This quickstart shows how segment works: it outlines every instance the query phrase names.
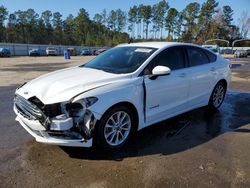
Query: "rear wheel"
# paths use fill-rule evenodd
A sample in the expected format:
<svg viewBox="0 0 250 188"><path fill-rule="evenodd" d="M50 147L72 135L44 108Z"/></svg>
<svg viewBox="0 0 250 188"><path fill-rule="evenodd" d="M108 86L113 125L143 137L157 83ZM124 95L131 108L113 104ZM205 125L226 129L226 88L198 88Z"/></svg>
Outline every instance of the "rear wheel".
<svg viewBox="0 0 250 188"><path fill-rule="evenodd" d="M226 92L226 87L225 83L221 81L222 82L218 82L215 87L211 95L209 103L209 107L213 109L218 109L222 104L223 103Z"/></svg>
<svg viewBox="0 0 250 188"><path fill-rule="evenodd" d="M130 110L126 107L122 106L118 106L120 107L115 107L110 110L104 114L100 121L100 123L97 128L97 133L96 138L97 143L103 147L110 148L119 148L123 146L126 143L130 136L132 132L134 125L134 119L133 115Z"/></svg>

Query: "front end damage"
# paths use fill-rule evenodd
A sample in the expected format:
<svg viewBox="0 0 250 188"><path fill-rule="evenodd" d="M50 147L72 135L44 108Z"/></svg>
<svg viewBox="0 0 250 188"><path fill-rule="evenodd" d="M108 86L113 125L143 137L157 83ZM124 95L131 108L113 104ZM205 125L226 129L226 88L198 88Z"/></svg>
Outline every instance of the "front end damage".
<svg viewBox="0 0 250 188"><path fill-rule="evenodd" d="M94 97L91 97L72 102L73 101L46 105L41 102L38 98L34 97L27 99L17 94L16 93L14 100L14 110L17 116L16 120L34 137L36 138L36 141L49 144L61 145L66 146L87 147L91 147L93 138L93 131L95 127L97 121L94 115L88 108L90 106L94 104L98 99Z"/></svg>

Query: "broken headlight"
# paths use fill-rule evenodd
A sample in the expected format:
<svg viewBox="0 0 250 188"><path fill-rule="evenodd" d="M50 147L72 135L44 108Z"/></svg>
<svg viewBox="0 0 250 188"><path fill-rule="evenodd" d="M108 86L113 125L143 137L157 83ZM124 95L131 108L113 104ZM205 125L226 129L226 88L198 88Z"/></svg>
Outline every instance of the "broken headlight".
<svg viewBox="0 0 250 188"><path fill-rule="evenodd" d="M91 111L87 109L89 107L98 101L99 100L95 97L89 97L87 98L81 99L71 103L66 104L66 111L67 111L69 116L73 118L75 128L77 128L80 133L86 138L90 138L91 137L91 133L94 128L95 122L96 124L96 118L95 120L94 116Z"/></svg>
<svg viewBox="0 0 250 188"><path fill-rule="evenodd" d="M66 109L71 117L80 117L84 116L85 112L86 114L86 109L98 101L98 98L94 97L89 97L87 98L81 99L74 102L70 103L66 105Z"/></svg>

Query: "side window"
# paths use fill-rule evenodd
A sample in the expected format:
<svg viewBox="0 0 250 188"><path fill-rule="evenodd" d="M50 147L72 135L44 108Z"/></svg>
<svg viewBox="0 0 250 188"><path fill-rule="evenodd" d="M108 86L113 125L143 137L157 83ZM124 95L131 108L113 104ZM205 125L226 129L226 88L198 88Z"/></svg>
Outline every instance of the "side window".
<svg viewBox="0 0 250 188"><path fill-rule="evenodd" d="M185 67L185 63L184 56L183 52L182 47L171 47L173 48L166 49L166 50L162 52L152 60L144 70L144 75L146 75L151 74L154 67L159 66L166 66L170 68L171 70L175 70L180 69Z"/></svg>
<svg viewBox="0 0 250 188"><path fill-rule="evenodd" d="M209 60L207 56L203 50L195 47L191 47L190 46L186 47L189 59L190 65L191 66L195 66L199 65L208 64L209 62Z"/></svg>
<svg viewBox="0 0 250 188"><path fill-rule="evenodd" d="M217 60L217 56L209 51L208 50L204 50L204 51L207 55L209 59L210 62L215 62Z"/></svg>

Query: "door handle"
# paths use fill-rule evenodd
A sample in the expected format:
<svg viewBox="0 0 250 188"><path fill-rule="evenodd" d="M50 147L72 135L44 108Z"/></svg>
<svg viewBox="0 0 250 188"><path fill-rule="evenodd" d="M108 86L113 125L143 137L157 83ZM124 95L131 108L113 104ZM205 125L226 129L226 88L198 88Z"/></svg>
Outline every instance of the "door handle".
<svg viewBox="0 0 250 188"><path fill-rule="evenodd" d="M186 77L186 73L182 73L178 76L182 78Z"/></svg>

